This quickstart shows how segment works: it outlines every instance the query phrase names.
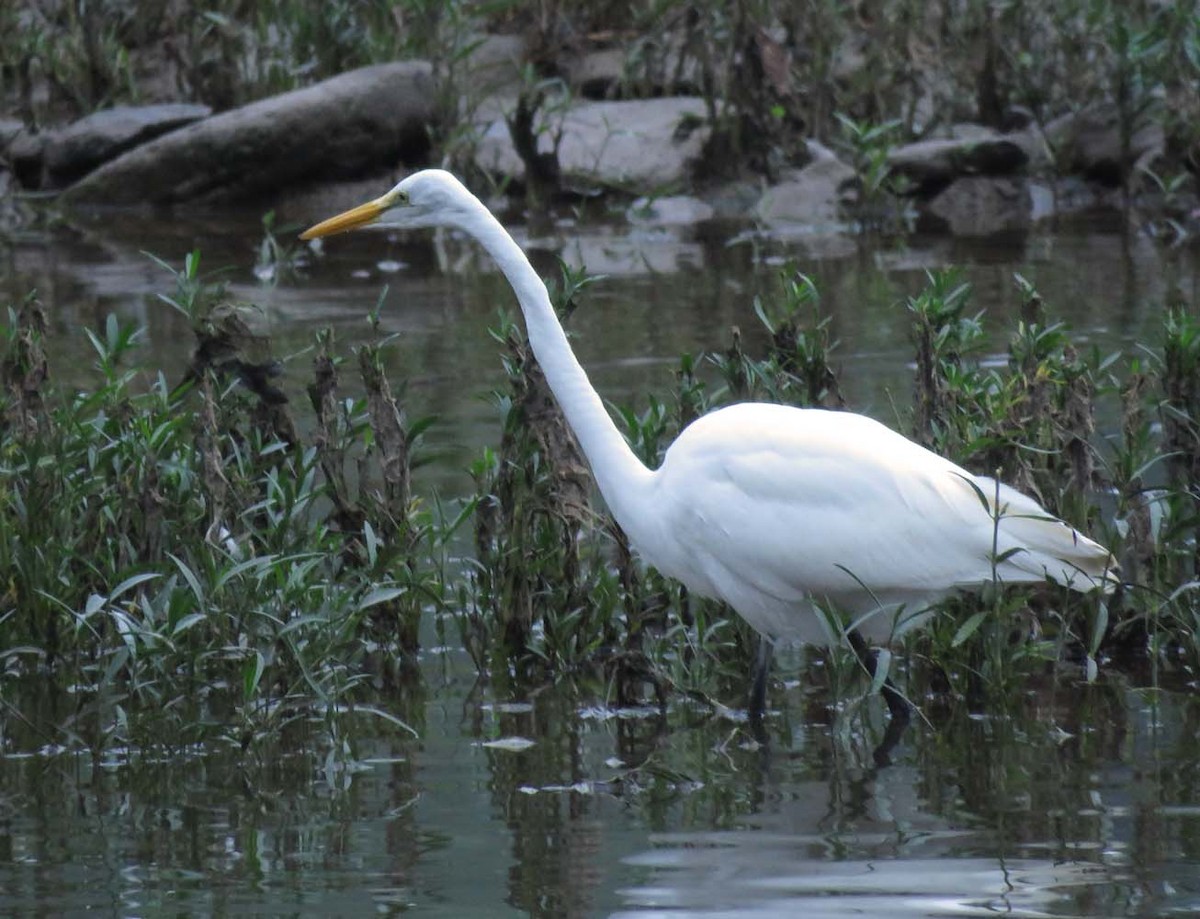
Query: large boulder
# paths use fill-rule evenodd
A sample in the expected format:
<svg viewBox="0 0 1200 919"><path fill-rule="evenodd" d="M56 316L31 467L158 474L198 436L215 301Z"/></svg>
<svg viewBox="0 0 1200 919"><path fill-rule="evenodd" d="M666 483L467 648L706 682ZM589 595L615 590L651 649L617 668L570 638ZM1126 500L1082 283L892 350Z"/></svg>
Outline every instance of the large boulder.
<svg viewBox="0 0 1200 919"><path fill-rule="evenodd" d="M37 188L40 184L43 159L48 136L43 133L34 133L22 121L9 118L0 118L0 161L12 174L20 185L25 188Z"/></svg>
<svg viewBox="0 0 1200 919"><path fill-rule="evenodd" d="M688 186L693 165L699 157L709 134L705 101L696 97L670 97L645 100L577 103L565 111L544 118L537 135L539 153L551 153L554 135L562 132L558 150L560 176L568 184L609 187L635 194L651 195ZM485 125L475 149L475 164L485 171L523 181L526 166L516 152L505 117L498 115Z"/></svg>
<svg viewBox="0 0 1200 919"><path fill-rule="evenodd" d="M971 175L1007 175L1021 170L1028 160L1028 154L1023 147L1012 139L983 128L975 130L960 130L955 137L921 141L896 147L889 152L887 161L892 172L907 179L916 194L934 194L956 179Z"/></svg>
<svg viewBox="0 0 1200 919"><path fill-rule="evenodd" d="M1124 149L1119 111L1114 103L1090 106L1055 119L1045 126L1045 139L1061 169L1078 173L1089 179L1115 186L1140 165L1147 165L1163 152L1166 145L1162 123L1141 116L1132 127L1128 143L1128 149Z"/></svg>
<svg viewBox="0 0 1200 919"><path fill-rule="evenodd" d="M627 53L626 47L608 47L568 56L562 62L565 79L572 88L585 98L598 99L610 98L617 94L626 75Z"/></svg>
<svg viewBox="0 0 1200 919"><path fill-rule="evenodd" d="M50 189L64 188L104 163L143 143L209 116L212 110L207 106L191 104L160 104L143 106L120 106L93 113L48 136L44 147L42 187Z"/></svg>
<svg viewBox="0 0 1200 919"><path fill-rule="evenodd" d="M920 224L923 228L946 231L956 236L983 237L1000 233L1022 232L1029 229L1033 221L1033 198L1028 180L1022 177L967 176L956 180L937 195L921 205Z"/></svg>
<svg viewBox="0 0 1200 919"><path fill-rule="evenodd" d="M853 168L839 160L832 151L815 141L809 140L807 145L811 160L803 168L787 171L780 178L779 183L767 189L754 209L755 216L760 222L770 226L807 224L814 226L838 224L842 219L843 204L857 177Z"/></svg>
<svg viewBox="0 0 1200 919"><path fill-rule="evenodd" d="M141 145L87 175L64 194L68 201L92 203L157 203L260 199L288 187L320 179L351 178L424 153L428 146L428 125L433 115L434 95L430 65L424 62L401 62L361 68L304 89L265 99L206 119Z"/></svg>
<svg viewBox="0 0 1200 919"><path fill-rule="evenodd" d="M1044 178L1031 182L1030 191L1032 206L1031 218L1034 223L1084 217L1091 219L1098 213L1105 212L1114 214L1121 213L1125 208L1120 188L1093 181L1078 175Z"/></svg>
<svg viewBox="0 0 1200 919"><path fill-rule="evenodd" d="M468 89L460 95L465 106L478 87L484 87L489 94L518 89L524 78L524 65L528 54L527 42L522 35L484 34L476 36L468 36L462 56L456 63L462 83Z"/></svg>

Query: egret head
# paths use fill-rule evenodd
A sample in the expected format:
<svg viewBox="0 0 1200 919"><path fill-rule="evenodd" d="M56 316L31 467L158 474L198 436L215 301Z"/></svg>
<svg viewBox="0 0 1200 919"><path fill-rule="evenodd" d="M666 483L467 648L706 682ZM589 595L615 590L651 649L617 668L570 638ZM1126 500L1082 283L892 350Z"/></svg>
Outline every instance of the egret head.
<svg viewBox="0 0 1200 919"><path fill-rule="evenodd" d="M453 175L443 170L430 169L418 172L404 179L383 195L315 225L301 234L300 238L306 240L332 235L377 223L386 213L395 216L394 225L406 227L427 227L454 223L454 219L462 210L463 202L472 200L470 195Z"/></svg>

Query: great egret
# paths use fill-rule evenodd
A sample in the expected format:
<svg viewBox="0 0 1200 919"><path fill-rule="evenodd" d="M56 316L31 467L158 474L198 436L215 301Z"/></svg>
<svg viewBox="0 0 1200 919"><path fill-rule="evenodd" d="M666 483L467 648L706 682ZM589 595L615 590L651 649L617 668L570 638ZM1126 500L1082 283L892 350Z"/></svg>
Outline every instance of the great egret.
<svg viewBox="0 0 1200 919"><path fill-rule="evenodd" d="M828 642L841 638L821 611L830 605L853 616L853 628L877 643L920 621L932 600L997 578L1005 582L1059 581L1075 590L1112 589L1114 562L1108 550L1052 516L1036 502L1006 485L972 474L867 417L851 413L757 403L736 404L705 415L688 426L670 446L660 467L652 471L639 461L615 425L576 358L553 309L545 286L520 248L490 211L449 172L428 169L409 176L382 196L307 229L301 239L327 236L373 223L393 211L404 226L449 226L469 234L489 253L512 286L525 319L529 343L591 467L601 494L640 557L696 594L725 601L764 637L750 709L761 713L770 645L775 639ZM894 715L907 716L907 707L892 689L887 700ZM851 643L868 664L860 638Z"/></svg>

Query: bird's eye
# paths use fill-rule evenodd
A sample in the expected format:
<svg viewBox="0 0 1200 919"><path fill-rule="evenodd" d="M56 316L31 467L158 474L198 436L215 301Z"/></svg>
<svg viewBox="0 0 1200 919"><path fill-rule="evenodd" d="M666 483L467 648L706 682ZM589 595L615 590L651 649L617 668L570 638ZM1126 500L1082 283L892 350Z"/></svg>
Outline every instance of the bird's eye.
<svg viewBox="0 0 1200 919"><path fill-rule="evenodd" d="M399 191L396 196L396 203L406 205L409 203L409 198L408 193L404 191Z"/></svg>

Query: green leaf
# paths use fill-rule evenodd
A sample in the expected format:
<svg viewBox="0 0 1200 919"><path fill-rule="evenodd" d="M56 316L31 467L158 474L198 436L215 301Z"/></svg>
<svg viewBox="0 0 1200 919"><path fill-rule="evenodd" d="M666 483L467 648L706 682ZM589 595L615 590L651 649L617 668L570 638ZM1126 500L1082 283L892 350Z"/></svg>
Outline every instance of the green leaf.
<svg viewBox="0 0 1200 919"><path fill-rule="evenodd" d="M329 620L325 617L314 615L302 615L289 620L280 630L277 634L277 638L282 638L306 626L312 625L329 626Z"/></svg>
<svg viewBox="0 0 1200 919"><path fill-rule="evenodd" d="M160 577L161 575L155 572L147 572L132 576L121 582L110 594L108 599L111 603L134 587L146 582Z"/></svg>
<svg viewBox="0 0 1200 919"><path fill-rule="evenodd" d="M261 652L255 651L253 657L247 658L243 665L243 692L245 701L251 700L255 695L265 668L265 660Z"/></svg>
<svg viewBox="0 0 1200 919"><path fill-rule="evenodd" d="M263 555L254 557L239 563L223 571L216 580L215 588L218 592L227 584L238 578L244 573L254 571L260 572L270 567L278 561L283 561L280 557L273 555Z"/></svg>
<svg viewBox="0 0 1200 919"><path fill-rule="evenodd" d="M956 632L951 643L951 648L957 648L971 637L978 629L988 615L988 611L984 610L974 614L963 623Z"/></svg>
<svg viewBox="0 0 1200 919"><path fill-rule="evenodd" d="M363 532L369 565L374 566L376 563L380 542L370 521L364 521L363 528Z"/></svg>
<svg viewBox="0 0 1200 919"><path fill-rule="evenodd" d="M1095 619L1092 628L1092 632L1089 643L1090 649L1089 658L1096 654L1108 628L1109 618L1107 603L1101 601L1098 605Z"/></svg>
<svg viewBox="0 0 1200 919"><path fill-rule="evenodd" d="M881 648L876 651L876 659L875 668L870 689L871 694L875 694L880 692L888 677L892 656L890 651L885 648Z"/></svg>
<svg viewBox="0 0 1200 919"><path fill-rule="evenodd" d="M426 415L412 422L409 426L407 433L408 440L412 442L438 421L438 415Z"/></svg>
<svg viewBox="0 0 1200 919"><path fill-rule="evenodd" d="M386 721L408 732L415 737L419 737L418 732L404 721L382 710L371 706L361 705L357 705L349 710L358 713L365 713L373 715Z"/></svg>
<svg viewBox="0 0 1200 919"><path fill-rule="evenodd" d="M206 606L206 597L205 592L198 579L187 564L178 557L173 554L169 554L170 557L180 571L192 592L198 606L202 607Z"/></svg>
<svg viewBox="0 0 1200 919"><path fill-rule="evenodd" d="M366 595L359 603L357 609L361 611L380 604L388 602L397 598L406 592L404 588L400 587L391 587L387 588L376 588Z"/></svg>
<svg viewBox="0 0 1200 919"><path fill-rule="evenodd" d="M959 473L955 473L973 490L985 511L991 515L992 511L991 504L987 496L984 492L977 479L973 476L963 475Z"/></svg>
<svg viewBox="0 0 1200 919"><path fill-rule="evenodd" d="M191 613L181 618L175 625L171 633L174 637L180 635L205 619L205 615L201 613Z"/></svg>
<svg viewBox="0 0 1200 919"><path fill-rule="evenodd" d="M998 554L995 559L995 564L997 565L1001 564L1020 552L1026 551L1025 547L1019 546L1015 546L1003 552Z"/></svg>

